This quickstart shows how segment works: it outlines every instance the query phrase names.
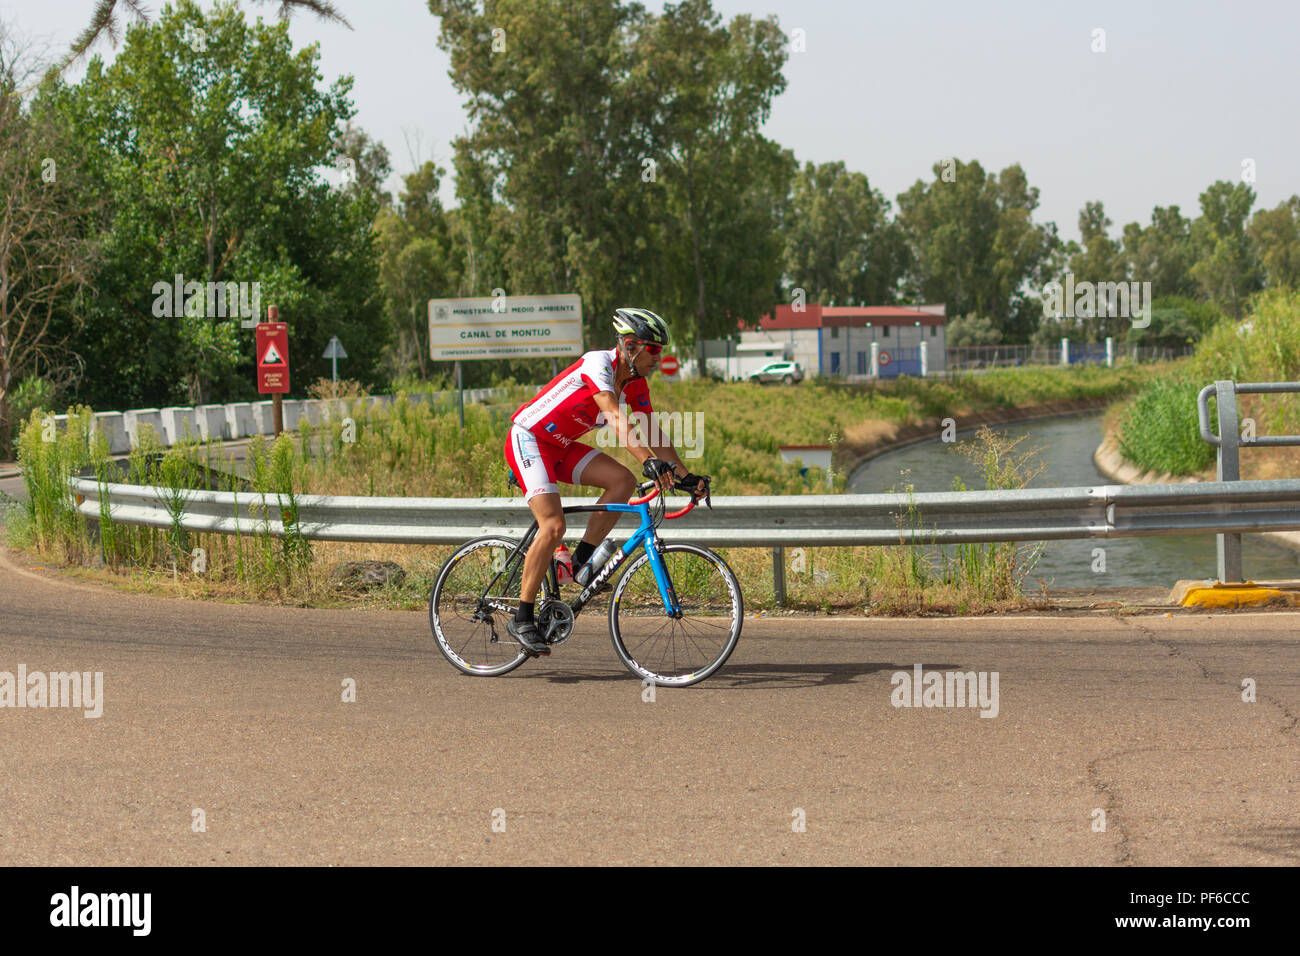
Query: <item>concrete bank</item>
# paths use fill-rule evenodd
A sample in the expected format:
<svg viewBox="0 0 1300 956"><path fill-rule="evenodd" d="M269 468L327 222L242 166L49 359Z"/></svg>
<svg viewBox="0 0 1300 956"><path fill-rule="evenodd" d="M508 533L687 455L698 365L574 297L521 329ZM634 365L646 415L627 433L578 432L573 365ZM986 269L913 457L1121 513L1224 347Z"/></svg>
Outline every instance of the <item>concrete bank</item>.
<svg viewBox="0 0 1300 956"><path fill-rule="evenodd" d="M1144 471L1124 458L1116 435L1108 430L1094 454L1094 462L1099 470L1109 479L1119 484L1143 484L1198 483L1204 479L1194 476L1177 476ZM1259 532L1264 537L1300 552L1300 532L1293 531L1275 532Z"/></svg>

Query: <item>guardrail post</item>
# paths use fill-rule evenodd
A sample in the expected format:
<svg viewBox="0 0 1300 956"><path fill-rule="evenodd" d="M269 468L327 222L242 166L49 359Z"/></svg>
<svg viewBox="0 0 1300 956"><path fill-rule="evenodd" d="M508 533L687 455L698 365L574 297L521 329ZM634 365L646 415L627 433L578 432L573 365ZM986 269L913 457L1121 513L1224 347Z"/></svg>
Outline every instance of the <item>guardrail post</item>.
<svg viewBox="0 0 1300 956"><path fill-rule="evenodd" d="M774 603L778 605L785 605L786 599L784 557L784 547L778 546L772 548L773 560Z"/></svg>
<svg viewBox="0 0 1300 956"><path fill-rule="evenodd" d="M1236 386L1234 381L1216 381L1215 388L1218 410L1218 423L1219 443L1217 457L1219 481L1240 481L1238 419L1236 399ZM1238 583L1242 582L1242 537L1240 533L1219 533L1217 537L1217 569L1219 581L1223 583Z"/></svg>

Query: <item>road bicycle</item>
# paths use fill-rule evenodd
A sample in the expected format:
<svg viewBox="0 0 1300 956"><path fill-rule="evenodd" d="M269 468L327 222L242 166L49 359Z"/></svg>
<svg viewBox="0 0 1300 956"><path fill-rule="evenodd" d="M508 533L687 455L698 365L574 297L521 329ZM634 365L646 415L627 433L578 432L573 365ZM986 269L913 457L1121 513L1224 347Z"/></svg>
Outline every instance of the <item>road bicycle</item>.
<svg viewBox="0 0 1300 956"><path fill-rule="evenodd" d="M699 499L669 514L656 484L648 482L638 485L637 492L652 491L625 504L604 504L564 507L565 515L599 510L639 514L640 524L573 601L562 600L553 560L546 574L535 612L538 630L549 645L560 645L572 635L577 615L594 599L608 592L609 630L615 652L626 667L644 682L680 687L698 683L715 673L726 661L738 642L743 622L743 597L733 571L719 555L707 548L688 543L663 541L656 532L662 520L682 517L695 507ZM452 665L468 675L501 676L520 666L531 654L506 633L505 622L516 614L523 561L539 527L535 519L521 541L496 534L477 538L461 546L440 569L430 596L430 620L437 647ZM614 577L630 558L621 576ZM652 515L651 502L659 499Z"/></svg>

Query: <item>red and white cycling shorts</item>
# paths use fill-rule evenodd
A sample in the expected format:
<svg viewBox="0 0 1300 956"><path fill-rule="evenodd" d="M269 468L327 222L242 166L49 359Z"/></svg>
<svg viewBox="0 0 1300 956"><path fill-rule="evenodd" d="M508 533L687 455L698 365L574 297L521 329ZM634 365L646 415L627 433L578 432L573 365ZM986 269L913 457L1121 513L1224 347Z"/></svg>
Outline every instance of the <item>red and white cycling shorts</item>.
<svg viewBox="0 0 1300 956"><path fill-rule="evenodd" d="M583 443L575 441L566 447L551 442L540 441L530 430L515 424L508 434L505 446L506 459L523 491L526 502L536 495L559 492L557 481L576 485L581 484L581 474L588 463L601 452Z"/></svg>

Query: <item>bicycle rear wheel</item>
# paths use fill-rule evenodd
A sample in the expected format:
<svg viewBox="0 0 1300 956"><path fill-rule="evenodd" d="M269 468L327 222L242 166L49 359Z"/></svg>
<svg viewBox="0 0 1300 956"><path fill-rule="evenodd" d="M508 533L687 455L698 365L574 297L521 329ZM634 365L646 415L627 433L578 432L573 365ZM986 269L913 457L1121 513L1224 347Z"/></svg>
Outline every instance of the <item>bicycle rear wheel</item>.
<svg viewBox="0 0 1300 956"><path fill-rule="evenodd" d="M681 608L681 617L668 616L648 556L644 551L620 577L610 602L610 629L615 651L627 668L642 679L664 686L689 686L707 678L721 667L736 647L743 623L743 598L734 574L720 556L705 547L682 543L664 544L662 552L670 582Z"/></svg>
<svg viewBox="0 0 1300 956"><path fill-rule="evenodd" d="M506 633L505 625L518 609L518 575L514 576L511 595L505 592L508 573L499 573L505 568L518 543L513 538L489 536L467 542L451 556L440 571L430 595L430 621L436 645L451 664L463 672L475 676L500 676L518 667L528 656L523 647Z"/></svg>

